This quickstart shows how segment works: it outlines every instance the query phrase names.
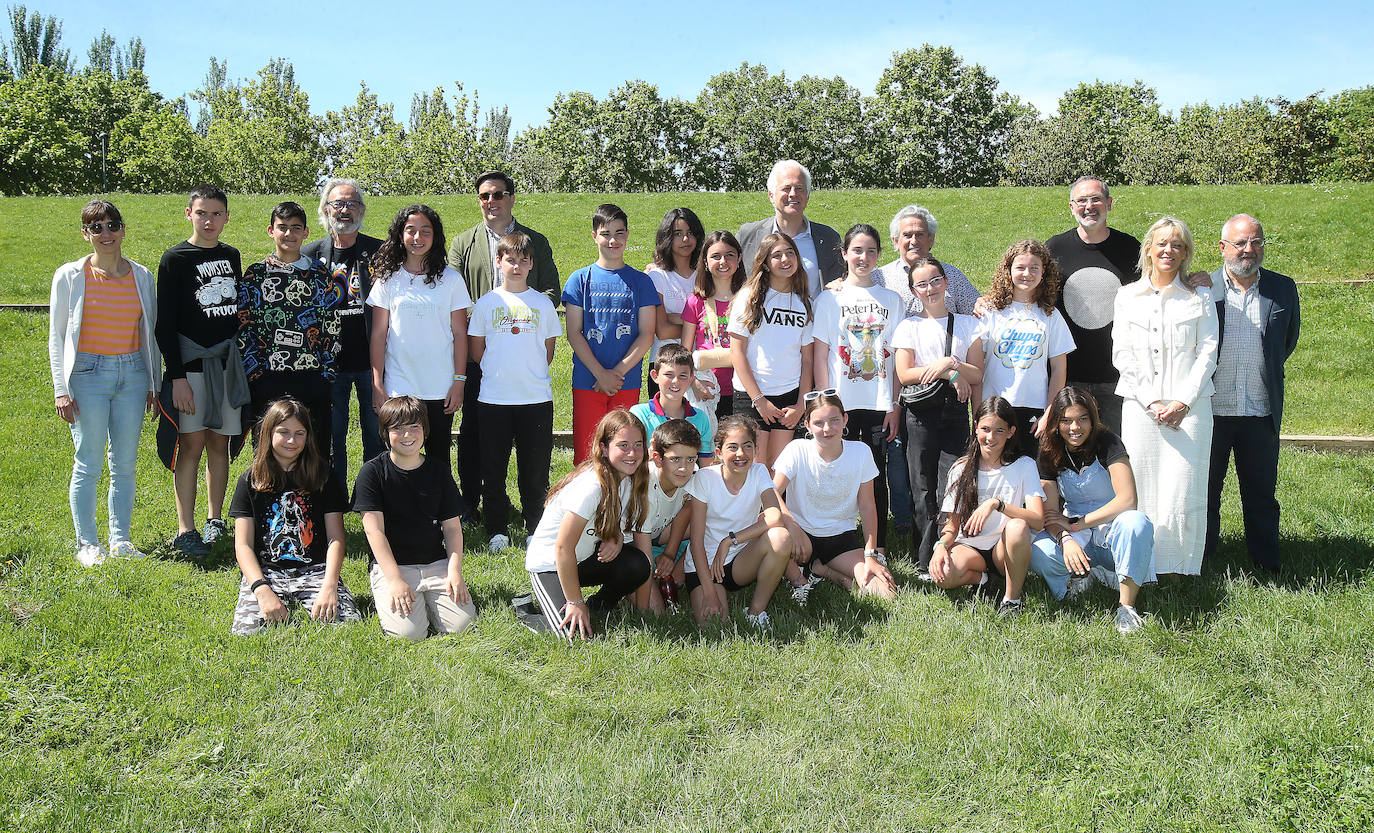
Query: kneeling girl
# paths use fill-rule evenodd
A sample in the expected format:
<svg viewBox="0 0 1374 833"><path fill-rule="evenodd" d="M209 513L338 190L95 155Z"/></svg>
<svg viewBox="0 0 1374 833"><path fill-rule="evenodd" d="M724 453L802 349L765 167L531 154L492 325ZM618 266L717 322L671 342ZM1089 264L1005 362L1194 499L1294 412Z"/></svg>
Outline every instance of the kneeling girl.
<svg viewBox="0 0 1374 833"><path fill-rule="evenodd" d="M462 575L463 540L461 522L465 507L450 469L440 458L422 454L429 430L427 405L413 395L389 398L381 407L378 416L382 442L388 450L364 463L357 477L352 508L360 514L373 559L369 575L381 627L386 635L422 641L432 628L436 633L457 633L469 626L477 613Z"/></svg>
<svg viewBox="0 0 1374 833"><path fill-rule="evenodd" d="M565 640L592 635L590 609L605 613L650 578L649 553L624 543L625 532L641 530L647 517L649 476L644 427L629 411L613 410L600 419L593 434L589 457L551 489L540 521L527 546L526 568L530 573L535 597L549 626ZM582 587L601 584L601 590L589 597L583 596ZM635 540L648 539L641 532Z"/></svg>
<svg viewBox="0 0 1374 833"><path fill-rule="evenodd" d="M807 394L803 420L812 438L790 442L775 461L773 482L778 493L787 495L783 508L784 522L793 535L808 540L812 572L849 589L890 599L895 597L895 583L878 548L877 531L880 522L873 489L878 470L866 443L842 439L849 417L838 395L821 391ZM862 520L863 537L855 526L856 516Z"/></svg>

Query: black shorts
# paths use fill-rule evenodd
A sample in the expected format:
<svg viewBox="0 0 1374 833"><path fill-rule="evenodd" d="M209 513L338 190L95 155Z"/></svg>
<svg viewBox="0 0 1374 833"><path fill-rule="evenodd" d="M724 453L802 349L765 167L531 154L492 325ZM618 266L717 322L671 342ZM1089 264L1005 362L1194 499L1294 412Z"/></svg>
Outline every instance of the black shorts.
<svg viewBox="0 0 1374 833"><path fill-rule="evenodd" d="M981 549L960 543L956 541L956 546L963 546L972 549L979 554L984 560L987 572L999 575L1004 575L998 567L993 557L994 547L986 549Z"/></svg>
<svg viewBox="0 0 1374 833"><path fill-rule="evenodd" d="M731 592L742 589L743 585L736 583L733 576L733 566L734 562L733 560L725 565L722 585L727 592ZM686 590L688 594L703 584L697 572L688 572L685 576L685 580Z"/></svg>
<svg viewBox="0 0 1374 833"><path fill-rule="evenodd" d="M787 430L781 425L774 423L765 423L757 410L751 402L747 392L740 390L736 390L733 395L733 414L748 416L755 420L763 431L780 430ZM781 394L773 395L765 395L764 398L776 407L782 409L796 407L799 402L799 387ZM802 428L802 424L799 420L798 429Z"/></svg>
<svg viewBox="0 0 1374 833"><path fill-rule="evenodd" d="M843 533L832 536L816 536L806 533L811 542L812 548L812 562L818 561L822 564L828 565L832 560L841 554L855 550L863 550L864 546L863 539L857 529L852 529Z"/></svg>

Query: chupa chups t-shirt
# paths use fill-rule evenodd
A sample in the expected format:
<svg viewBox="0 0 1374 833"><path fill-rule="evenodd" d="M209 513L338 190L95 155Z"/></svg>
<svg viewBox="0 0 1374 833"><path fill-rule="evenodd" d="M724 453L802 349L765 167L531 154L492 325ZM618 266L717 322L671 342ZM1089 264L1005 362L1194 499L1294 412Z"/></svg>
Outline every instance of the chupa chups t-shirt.
<svg viewBox="0 0 1374 833"><path fill-rule="evenodd" d="M479 402L496 405L518 405L550 402L553 397L546 342L562 333L555 305L544 295L530 287L519 293L513 293L500 286L490 291L477 301L470 315L468 335L485 339L484 353L481 359L482 379Z"/></svg>
<svg viewBox="0 0 1374 833"><path fill-rule="evenodd" d="M985 366L982 388L983 397L1002 396L1014 406L1043 409L1048 405L1049 359L1075 350L1075 344L1059 311L1054 309L1047 315L1037 304L1013 302L1001 310L989 309L983 316L979 332L985 355Z"/></svg>
<svg viewBox="0 0 1374 833"><path fill-rule="evenodd" d="M183 336L204 347L213 346L235 336L240 324L238 313L238 283L242 274L240 254L237 249L222 243L206 248L182 241L169 249L162 255L157 274L157 319L155 327L156 338L166 366L168 379L184 378L187 372L202 372L202 360L182 363L179 337Z"/></svg>
<svg viewBox="0 0 1374 833"><path fill-rule="evenodd" d="M331 513L342 513L348 510L348 498L342 484L331 474L323 489L318 492L297 488L290 472L284 474L284 482L280 488L265 492L255 490L251 483L251 471L245 471L238 480L228 514L232 518L252 518L254 526L254 548L259 563L264 569L306 571L324 568L328 543L324 517Z"/></svg>
<svg viewBox="0 0 1374 833"><path fill-rule="evenodd" d="M788 477L786 505L804 531L818 537L835 536L857 528L859 490L863 483L874 480L879 474L871 452L863 443L843 440L841 453L835 460L827 462L822 458L817 443L809 439L796 439L785 446L775 462L774 471Z"/></svg>
<svg viewBox="0 0 1374 833"><path fill-rule="evenodd" d="M1141 244L1134 236L1110 228L1107 239L1098 245L1084 242L1075 228L1049 238L1047 246L1058 264L1064 282L1056 306L1063 315L1077 349L1067 356L1067 378L1069 382L1115 383L1120 376L1111 359L1112 349L1111 332L1116 294L1120 287L1139 279L1138 262Z"/></svg>
<svg viewBox="0 0 1374 833"><path fill-rule="evenodd" d="M426 565L447 557L442 528L443 521L462 516L465 508L451 471L440 462L425 457L418 468L406 471L395 464L387 451L366 462L360 470L355 485L352 509L357 512L380 511L383 516L385 534L396 562L401 565Z"/></svg>
<svg viewBox="0 0 1374 833"><path fill-rule="evenodd" d="M612 271L594 264L574 272L564 289L562 297L564 304L579 307L582 311L582 333L597 361L604 368L612 368L623 359L639 335L638 310L642 307L656 307L660 302L652 281L646 274L628 266ZM593 390L596 381L590 370L574 353L571 386L579 390ZM638 390L641 386L642 360L624 378L621 390Z"/></svg>
<svg viewBox="0 0 1374 833"><path fill-rule="evenodd" d="M746 358L762 394L770 396L785 393L799 386L802 364L801 349L810 349L813 333L813 322L801 298L793 293L781 293L769 288L766 293L761 316L756 330L751 333L742 321L748 300L745 292L738 293L732 305L728 332L733 336L747 338ZM737 372L731 379L735 391L745 390L740 378Z"/></svg>
<svg viewBox="0 0 1374 833"><path fill-rule="evenodd" d="M830 386L835 388L846 408L887 412L892 410L894 362L891 341L897 327L904 317L902 300L896 292L878 285L863 287L846 284L835 290L824 291L815 299L814 339L829 345L827 370Z"/></svg>

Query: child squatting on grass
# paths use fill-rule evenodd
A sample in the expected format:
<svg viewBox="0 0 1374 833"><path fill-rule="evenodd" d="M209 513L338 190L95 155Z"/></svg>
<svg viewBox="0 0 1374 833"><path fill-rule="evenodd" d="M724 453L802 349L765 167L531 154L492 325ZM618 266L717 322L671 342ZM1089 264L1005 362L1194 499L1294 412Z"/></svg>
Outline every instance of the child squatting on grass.
<svg viewBox="0 0 1374 833"><path fill-rule="evenodd" d="M671 419L657 424L651 435L651 460L649 468L648 512L642 529L652 548L654 571L652 578L635 592L636 607L663 614L666 603L676 603L679 596L678 588L685 580L682 558L691 512L686 505L687 492L685 487L694 476L702 442L700 433L693 424L683 419Z"/></svg>
<svg viewBox="0 0 1374 833"><path fill-rule="evenodd" d="M360 513L372 556L369 578L383 633L420 642L432 631L454 634L467 628L477 614L462 575L463 537L460 519L465 509L451 470L438 459L422 454L428 430L427 410L423 402L412 396L393 397L383 404L378 415L382 443L389 451L366 462L358 473L352 507Z"/></svg>
<svg viewBox="0 0 1374 833"><path fill-rule="evenodd" d="M343 486L334 478L314 436L309 411L301 401L288 397L267 405L260 427L261 433L250 468L239 477L228 514L235 519L235 556L243 576L231 630L234 635L248 635L289 620L288 601L306 607L314 620L352 622L361 619L353 597L339 578L345 553L343 514L349 506Z"/></svg>

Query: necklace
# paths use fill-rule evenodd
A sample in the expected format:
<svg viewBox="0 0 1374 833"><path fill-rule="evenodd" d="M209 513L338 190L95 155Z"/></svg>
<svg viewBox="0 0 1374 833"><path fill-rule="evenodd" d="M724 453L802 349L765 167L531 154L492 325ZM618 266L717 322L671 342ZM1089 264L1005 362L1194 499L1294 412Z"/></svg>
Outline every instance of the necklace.
<svg viewBox="0 0 1374 833"><path fill-rule="evenodd" d="M1065 447L1065 452L1075 472L1081 471L1083 467L1082 465L1078 464L1072 453L1072 450L1066 442Z"/></svg>

